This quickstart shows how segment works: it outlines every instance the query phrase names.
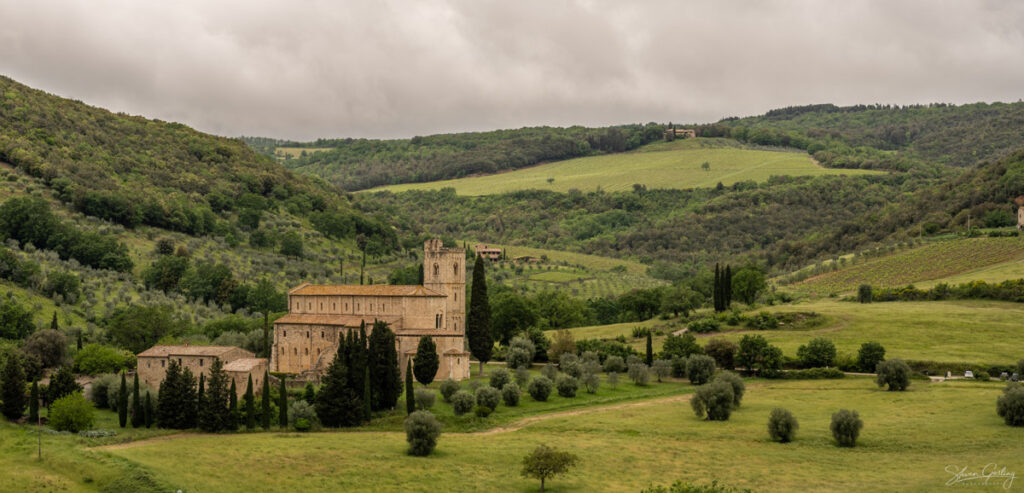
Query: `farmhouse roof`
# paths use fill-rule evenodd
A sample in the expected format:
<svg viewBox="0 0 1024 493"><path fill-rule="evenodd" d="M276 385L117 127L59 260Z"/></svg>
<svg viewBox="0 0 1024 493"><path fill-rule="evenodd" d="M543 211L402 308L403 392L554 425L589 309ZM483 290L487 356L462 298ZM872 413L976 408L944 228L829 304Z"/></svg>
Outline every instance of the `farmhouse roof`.
<svg viewBox="0 0 1024 493"><path fill-rule="evenodd" d="M181 356L220 356L228 352L240 349L233 346L204 346L182 345L156 345L138 354L139 357L165 357L170 355ZM253 354L247 351L241 350L251 355Z"/></svg>
<svg viewBox="0 0 1024 493"><path fill-rule="evenodd" d="M382 296L405 297L445 297L446 295L418 285L316 285L304 283L288 291L292 295L324 295L347 296Z"/></svg>

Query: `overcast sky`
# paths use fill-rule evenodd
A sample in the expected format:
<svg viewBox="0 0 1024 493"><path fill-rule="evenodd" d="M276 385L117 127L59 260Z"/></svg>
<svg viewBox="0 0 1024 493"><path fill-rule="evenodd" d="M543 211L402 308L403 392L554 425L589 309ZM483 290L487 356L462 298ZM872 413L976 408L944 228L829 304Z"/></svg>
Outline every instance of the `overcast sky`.
<svg viewBox="0 0 1024 493"><path fill-rule="evenodd" d="M322 137L401 137L458 131L542 125L602 125L636 122L709 122L727 116L745 116L788 105L830 102L838 104L1016 101L1024 96L1024 2L948 1L712 1L686 2L469 0L461 1L162 1L0 0L0 73L37 88L113 110L184 123L205 131L228 136L255 135L299 139Z"/></svg>

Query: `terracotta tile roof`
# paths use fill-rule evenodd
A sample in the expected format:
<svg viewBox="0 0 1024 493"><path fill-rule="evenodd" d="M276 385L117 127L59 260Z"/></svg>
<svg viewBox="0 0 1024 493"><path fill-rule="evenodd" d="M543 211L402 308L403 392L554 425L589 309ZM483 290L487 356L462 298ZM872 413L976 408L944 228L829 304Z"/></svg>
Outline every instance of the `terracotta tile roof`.
<svg viewBox="0 0 1024 493"><path fill-rule="evenodd" d="M305 283L289 291L289 294L298 295L328 295L351 296L382 296L405 297L409 296L426 297L445 297L446 295L418 285L316 285Z"/></svg>
<svg viewBox="0 0 1024 493"><path fill-rule="evenodd" d="M267 365L267 359L263 358L242 358L231 361L223 366L224 371L233 372L248 372L262 365Z"/></svg>
<svg viewBox="0 0 1024 493"><path fill-rule="evenodd" d="M275 320L275 324L327 325L332 326L358 327L361 321L365 321L367 326L371 326L375 320L379 320L387 322L393 326L403 318L399 316L381 316L359 315L314 314L303 314L289 313Z"/></svg>
<svg viewBox="0 0 1024 493"><path fill-rule="evenodd" d="M150 348L137 355L140 357L165 357L170 355L183 356L220 356L232 350L239 350L239 348L231 346L219 346L169 345L158 345ZM254 354L248 351L240 350L245 354L252 356Z"/></svg>

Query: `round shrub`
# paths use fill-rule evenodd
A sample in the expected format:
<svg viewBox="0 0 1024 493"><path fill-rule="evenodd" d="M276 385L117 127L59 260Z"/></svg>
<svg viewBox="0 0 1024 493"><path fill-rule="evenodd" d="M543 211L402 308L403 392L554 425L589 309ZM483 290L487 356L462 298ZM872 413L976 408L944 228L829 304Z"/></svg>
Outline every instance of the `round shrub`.
<svg viewBox="0 0 1024 493"><path fill-rule="evenodd" d="M581 355L581 360L583 364L591 363L595 363L600 365L600 359L598 353L591 351L584 351Z"/></svg>
<svg viewBox="0 0 1024 493"><path fill-rule="evenodd" d="M564 374L559 376L555 383L559 395L568 398L575 397L578 386L578 380L570 375Z"/></svg>
<svg viewBox="0 0 1024 493"><path fill-rule="evenodd" d="M997 412L1000 417L1004 418L1004 422L1010 426L1024 426L1024 386L1010 383L1004 390L1004 394L997 399Z"/></svg>
<svg viewBox="0 0 1024 493"><path fill-rule="evenodd" d="M529 368L534 360L536 353L536 346L528 337L518 336L511 340L506 358L508 366L512 368Z"/></svg>
<svg viewBox="0 0 1024 493"><path fill-rule="evenodd" d="M608 385L615 389L619 381L619 373L615 372L612 372L607 374L607 381Z"/></svg>
<svg viewBox="0 0 1024 493"><path fill-rule="evenodd" d="M62 397L51 404L48 421L50 426L59 431L68 431L74 433L90 429L94 420L94 406L84 398L81 393L76 392Z"/></svg>
<svg viewBox="0 0 1024 493"><path fill-rule="evenodd" d="M97 408L102 409L116 408L116 400L117 390L120 385L120 376L112 374L105 374L94 379L90 387L89 398Z"/></svg>
<svg viewBox="0 0 1024 493"><path fill-rule="evenodd" d="M551 380L545 376L541 376L533 379L529 384L528 388L528 392L533 399L537 401L546 401L553 388L553 384Z"/></svg>
<svg viewBox="0 0 1024 493"><path fill-rule="evenodd" d="M857 366L860 371L869 372L876 370L878 364L884 361L885 351L884 347L880 343L874 342L867 342L862 344L858 351L857 360Z"/></svg>
<svg viewBox="0 0 1024 493"><path fill-rule="evenodd" d="M531 376L528 369L524 367L516 369L515 374L515 378L517 385L521 388L526 387L530 380Z"/></svg>
<svg viewBox="0 0 1024 493"><path fill-rule="evenodd" d="M707 333L717 331L720 329L720 324L718 320L714 318L702 318L689 323L687 326L687 331L695 333Z"/></svg>
<svg viewBox="0 0 1024 493"><path fill-rule="evenodd" d="M835 365L836 355L837 354L835 345L829 340L825 338L820 337L812 339L807 345L801 345L798 349L797 353L803 367L808 368L830 367Z"/></svg>
<svg viewBox="0 0 1024 493"><path fill-rule="evenodd" d="M830 430L838 445L844 447L854 447L860 431L863 427L863 422L856 411L851 411L842 409L832 415Z"/></svg>
<svg viewBox="0 0 1024 493"><path fill-rule="evenodd" d="M301 432L309 432L312 428L312 424L308 419L304 418L299 418L295 421L294 428L295 430Z"/></svg>
<svg viewBox="0 0 1024 493"><path fill-rule="evenodd" d="M991 380L991 376L988 372L981 370L974 372L974 379L980 381L984 381L986 382Z"/></svg>
<svg viewBox="0 0 1024 493"><path fill-rule="evenodd" d="M881 387L888 385L888 391L902 391L906 389L910 383L909 379L911 370L907 364L899 359L890 359L882 362L877 365L876 372L876 383Z"/></svg>
<svg viewBox="0 0 1024 493"><path fill-rule="evenodd" d="M451 401L453 411L456 416L460 416L472 411L475 401L474 396L468 392L463 390L459 390L452 396Z"/></svg>
<svg viewBox="0 0 1024 493"><path fill-rule="evenodd" d="M714 358L718 367L731 370L735 365L735 359L738 348L737 344L722 338L713 338L706 343L704 348L705 354Z"/></svg>
<svg viewBox="0 0 1024 493"><path fill-rule="evenodd" d="M521 395L520 387L515 383L510 382L503 387L501 391L502 399L505 405L511 407L518 406Z"/></svg>
<svg viewBox="0 0 1024 493"><path fill-rule="evenodd" d="M479 406L485 406L495 411L501 400L501 396L499 391L492 387L488 386L486 387L482 387L476 391L476 404Z"/></svg>
<svg viewBox="0 0 1024 493"><path fill-rule="evenodd" d="M663 379L668 377L672 375L672 363L667 360L660 359L653 362L651 369L656 376L658 382L662 382Z"/></svg>
<svg viewBox="0 0 1024 493"><path fill-rule="evenodd" d="M733 397L734 407L739 407L743 396L745 392L745 385L741 377L732 372L726 371L721 371L712 378L712 382L724 382L730 385L733 390Z"/></svg>
<svg viewBox="0 0 1024 493"><path fill-rule="evenodd" d="M645 364L639 362L629 365L628 374L629 378L638 386L646 386L649 381L649 369Z"/></svg>
<svg viewBox="0 0 1024 493"><path fill-rule="evenodd" d="M415 403L417 410L428 410L432 408L436 400L436 393L432 390L424 388L417 388L414 392Z"/></svg>
<svg viewBox="0 0 1024 493"><path fill-rule="evenodd" d="M779 328L779 321L774 315L766 311L760 312L749 320L749 325L756 330L773 330Z"/></svg>
<svg viewBox="0 0 1024 493"><path fill-rule="evenodd" d="M626 357L625 364L628 372L629 365L630 367L634 364L640 363L644 363L645 362L638 357L638 356L632 354Z"/></svg>
<svg viewBox="0 0 1024 493"><path fill-rule="evenodd" d="M499 390L503 388L506 384L510 383L512 379L509 371L503 368L500 368L492 371L489 381L491 387Z"/></svg>
<svg viewBox="0 0 1024 493"><path fill-rule="evenodd" d="M493 411L493 409L486 406L478 405L474 408L474 412L477 417L484 418L488 417Z"/></svg>
<svg viewBox="0 0 1024 493"><path fill-rule="evenodd" d="M441 425L430 411L416 411L409 415L405 420L404 425L409 445L408 454L416 456L427 456L434 450L441 432Z"/></svg>
<svg viewBox="0 0 1024 493"><path fill-rule="evenodd" d="M702 385L708 382L714 373L716 368L715 362L712 357L704 355L693 355L687 359L687 368L686 372L690 382L695 385Z"/></svg>
<svg viewBox="0 0 1024 493"><path fill-rule="evenodd" d="M600 377L598 373L592 373L588 372L583 375L581 382L587 392L592 394L596 392L600 385Z"/></svg>
<svg viewBox="0 0 1024 493"><path fill-rule="evenodd" d="M308 431L319 427L319 421L315 411L314 405L304 400L292 400L290 406L288 417L289 425L299 431Z"/></svg>
<svg viewBox="0 0 1024 493"><path fill-rule="evenodd" d="M685 378L687 375L686 370L686 366L688 362L688 357L683 357L677 356L672 358L671 363L671 373L674 378Z"/></svg>
<svg viewBox="0 0 1024 493"><path fill-rule="evenodd" d="M768 431L772 440L783 443L791 442L795 437L796 432L798 429L798 423L795 417L788 410L781 408L775 408L771 411L768 423Z"/></svg>
<svg viewBox="0 0 1024 493"><path fill-rule="evenodd" d="M443 381L440 385L440 392L444 401L451 404L453 395L460 390L460 383L450 378Z"/></svg>
<svg viewBox="0 0 1024 493"><path fill-rule="evenodd" d="M607 373L621 373L625 372L627 368L624 361L622 357L618 356L609 356L605 361L603 366L603 370Z"/></svg>
<svg viewBox="0 0 1024 493"><path fill-rule="evenodd" d="M729 419L734 406L734 399L732 386L725 382L721 381L716 381L698 387L691 400L691 406L697 416L698 417L713 421L724 421Z"/></svg>
<svg viewBox="0 0 1024 493"><path fill-rule="evenodd" d="M578 357L574 354L570 353L563 353L560 358L559 369L564 373L575 378L578 378L582 375L583 369Z"/></svg>
<svg viewBox="0 0 1024 493"><path fill-rule="evenodd" d="M559 372L557 366L552 364L549 364L544 366L541 370L541 375L553 381L557 376Z"/></svg>

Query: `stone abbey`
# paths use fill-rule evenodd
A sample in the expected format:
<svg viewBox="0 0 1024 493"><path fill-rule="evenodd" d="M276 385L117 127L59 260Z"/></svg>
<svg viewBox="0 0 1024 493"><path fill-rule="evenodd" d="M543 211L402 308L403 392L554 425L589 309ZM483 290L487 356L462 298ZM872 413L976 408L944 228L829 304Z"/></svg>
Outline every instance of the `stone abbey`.
<svg viewBox="0 0 1024 493"><path fill-rule="evenodd" d="M340 339L365 323L368 336L376 320L387 322L395 333L400 368L404 372L408 361L415 355L419 340L424 335L432 337L436 345L440 364L436 379L452 378L456 380L468 378L470 353L465 350L465 251L461 248L445 248L439 238L425 241L423 261L424 285L322 285L302 284L288 291L288 314L275 321L270 371L297 374L309 380L318 380L334 359Z"/></svg>

